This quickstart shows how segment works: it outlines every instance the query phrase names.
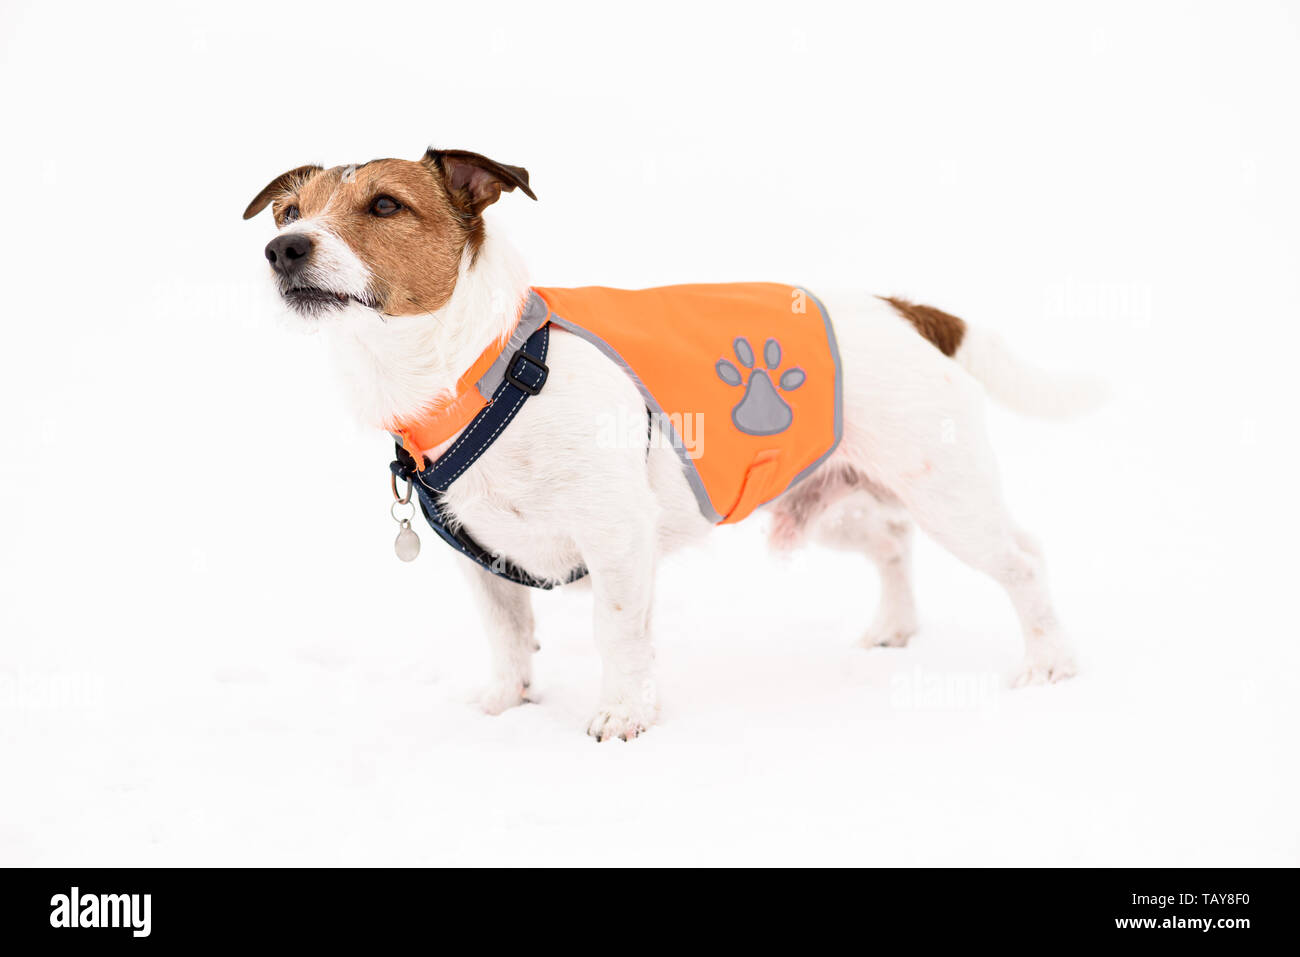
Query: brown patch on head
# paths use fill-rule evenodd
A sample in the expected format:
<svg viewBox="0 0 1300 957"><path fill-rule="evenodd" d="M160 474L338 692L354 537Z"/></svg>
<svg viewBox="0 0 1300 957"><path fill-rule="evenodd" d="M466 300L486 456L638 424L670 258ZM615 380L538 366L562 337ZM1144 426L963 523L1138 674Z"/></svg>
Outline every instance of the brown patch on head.
<svg viewBox="0 0 1300 957"><path fill-rule="evenodd" d="M519 187L533 199L526 170L497 163L472 152L430 150L421 161L383 159L352 167L302 167L278 178L258 195L245 213L246 219L271 203L279 227L295 219L314 221L344 242L370 271L373 297L380 312L390 315L412 315L431 312L446 304L455 289L463 254L475 255L483 239L482 212L504 192Z"/></svg>
<svg viewBox="0 0 1300 957"><path fill-rule="evenodd" d="M880 297L894 307L904 318L908 320L921 335L937 347L947 356L953 356L961 344L966 330L966 324L962 319L929 306L915 304L903 299L894 297Z"/></svg>
<svg viewBox="0 0 1300 957"><path fill-rule="evenodd" d="M461 258L469 233L466 222L454 210L441 183L419 162L385 158L354 168L340 168L316 177L299 194L299 212L304 219L314 218L338 237L368 266L381 311L390 315L410 315L435 311L450 299L458 277Z"/></svg>

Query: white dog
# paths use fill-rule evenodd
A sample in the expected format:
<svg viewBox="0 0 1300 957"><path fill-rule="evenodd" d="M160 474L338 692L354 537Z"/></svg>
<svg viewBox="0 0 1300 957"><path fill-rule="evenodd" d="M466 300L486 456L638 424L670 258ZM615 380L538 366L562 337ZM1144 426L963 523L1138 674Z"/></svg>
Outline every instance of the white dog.
<svg viewBox="0 0 1300 957"><path fill-rule="evenodd" d="M786 549L808 539L863 553L878 566L883 583L880 608L862 638L863 646L904 646L917 628L910 567L911 519L950 552L1004 586L1021 622L1027 654L1015 684L1056 681L1075 674L1074 660L1047 590L1042 554L1008 513L983 421L983 390L1022 411L1050 415L1074 412L1095 399L1081 384L1055 383L1012 358L994 337L940 311L864 294L822 297L837 335L842 366L842 439L812 474L769 502L773 545ZM464 390L463 377L493 344L508 340L529 294L529 279L516 252L487 229L481 213L506 190L530 192L526 172L468 152L431 150L419 161L387 159L349 167L301 167L275 178L247 208L245 219L271 204L280 231L267 249L282 295L298 312L328 325L334 353L362 418L388 431ZM556 329L550 340L546 387L447 490L443 507L484 547L538 578L562 581L578 566L588 568L595 601L595 638L603 663L603 683L589 735L630 740L655 720L650 615L657 558L710 530L664 423L654 419L649 443L601 443L592 438L609 418L646 422L646 399L625 370L581 336ZM486 624L494 671L482 705L493 714L525 701L536 648L529 590L468 561L463 563ZM417 450L436 463L455 435L435 447Z"/></svg>

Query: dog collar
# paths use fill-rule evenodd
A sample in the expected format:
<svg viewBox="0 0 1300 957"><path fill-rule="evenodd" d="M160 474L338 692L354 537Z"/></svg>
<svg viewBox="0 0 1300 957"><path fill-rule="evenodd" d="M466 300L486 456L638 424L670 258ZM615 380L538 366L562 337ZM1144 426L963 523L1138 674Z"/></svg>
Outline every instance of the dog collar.
<svg viewBox="0 0 1300 957"><path fill-rule="evenodd" d="M491 343L460 378L453 395L434 402L417 419L398 421L389 430L395 440L414 460L417 471L423 471L426 453L445 443L468 425L488 404L503 382L507 381L514 359L535 332L548 321L550 309L537 293L530 289L521 315L510 335Z"/></svg>

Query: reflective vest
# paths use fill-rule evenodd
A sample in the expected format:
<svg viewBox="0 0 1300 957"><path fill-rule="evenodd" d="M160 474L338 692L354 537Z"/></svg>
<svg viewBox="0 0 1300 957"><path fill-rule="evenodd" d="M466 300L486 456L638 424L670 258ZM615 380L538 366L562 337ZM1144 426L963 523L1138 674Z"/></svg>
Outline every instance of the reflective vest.
<svg viewBox="0 0 1300 957"><path fill-rule="evenodd" d="M819 300L801 287L764 283L682 285L638 290L539 287L532 290L512 337L489 348L461 380L457 393L419 422L394 428L394 434L419 463L422 452L435 447L473 419L504 379L510 356L540 325L549 323L588 340L622 368L638 387L652 417L677 452L703 515L714 524L739 521L810 474L837 446L842 430L842 383L838 349L829 317ZM618 434L618 423L610 423L610 437Z"/></svg>

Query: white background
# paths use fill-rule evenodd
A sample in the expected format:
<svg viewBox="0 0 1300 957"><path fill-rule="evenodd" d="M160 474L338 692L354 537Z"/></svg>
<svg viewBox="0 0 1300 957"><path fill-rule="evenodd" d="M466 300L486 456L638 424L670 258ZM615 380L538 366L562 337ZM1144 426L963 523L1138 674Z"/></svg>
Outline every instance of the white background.
<svg viewBox="0 0 1300 957"><path fill-rule="evenodd" d="M467 863L1300 864L1297 830L1296 411L1300 14L1295 3L597 4L570 10L501 1L488 4L68 4L6 3L0 12L4 287L0 355L0 864ZM350 422L317 339L280 315L261 258L271 221L241 222L243 206L274 175L300 164L418 156L428 144L477 150L529 169L540 203L506 195L490 220L525 252L538 283L623 285L763 279L909 295L996 330L1043 366L1103 373L1117 393L1108 408L1076 423L1042 424L994 409L991 422L1016 515L1046 543L1059 603L1085 668L1067 685L1010 692L999 683L1019 659L1018 627L1000 590L924 541L917 559L923 630L908 650L867 653L852 646L874 610L877 580L865 561L812 550L784 562L763 552L763 519L727 530L662 569L656 612L663 722L638 742L597 745L582 734L599 680L587 593L539 595L538 703L489 719L472 705L487 656L448 550L431 541L411 567L393 558L385 437Z"/></svg>

